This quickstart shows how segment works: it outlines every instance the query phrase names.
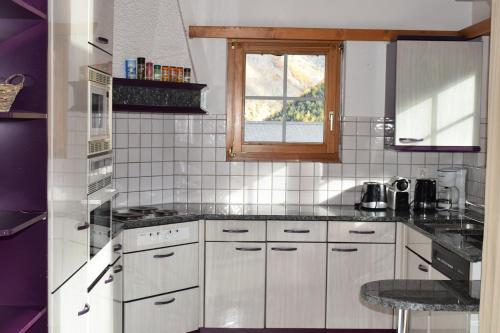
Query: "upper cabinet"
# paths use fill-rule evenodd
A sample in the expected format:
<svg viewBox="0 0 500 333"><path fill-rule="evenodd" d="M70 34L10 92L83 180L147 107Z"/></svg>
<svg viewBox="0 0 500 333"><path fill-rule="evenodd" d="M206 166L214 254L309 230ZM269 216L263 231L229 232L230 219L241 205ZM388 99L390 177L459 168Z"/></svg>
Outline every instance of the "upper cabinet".
<svg viewBox="0 0 500 333"><path fill-rule="evenodd" d="M89 42L110 54L113 54L113 32L114 0L89 0Z"/></svg>
<svg viewBox="0 0 500 333"><path fill-rule="evenodd" d="M440 41L400 40L389 44L387 51L386 108L385 145L397 150L416 151L463 151L470 152L479 151L479 137L483 63L483 43L479 41Z"/></svg>

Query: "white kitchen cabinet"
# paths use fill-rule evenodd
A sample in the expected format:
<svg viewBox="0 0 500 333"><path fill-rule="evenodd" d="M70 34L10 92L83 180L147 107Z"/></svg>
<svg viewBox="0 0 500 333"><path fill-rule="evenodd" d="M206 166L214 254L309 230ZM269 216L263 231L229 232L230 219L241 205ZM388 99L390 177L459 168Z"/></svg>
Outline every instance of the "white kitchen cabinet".
<svg viewBox="0 0 500 333"><path fill-rule="evenodd" d="M431 269L430 265L424 260L406 248L407 263L406 276L407 279L424 280L431 280ZM409 326L410 330L410 333L428 333L430 328L430 313L425 311L412 311L410 315L410 322Z"/></svg>
<svg viewBox="0 0 500 333"><path fill-rule="evenodd" d="M388 118L395 118L394 146L398 149L411 147L416 150L420 147L432 147L439 151L461 150L468 151L479 148L480 106L481 102L483 45L480 41L400 41L390 44L388 51L389 61L395 68L393 87L389 83L387 90L395 89L394 101L387 97Z"/></svg>
<svg viewBox="0 0 500 333"><path fill-rule="evenodd" d="M392 329L393 321L393 310L362 303L359 297L359 292L362 285L370 281L394 278L394 266L395 244L352 244L341 243L328 245L328 268L327 291L327 329Z"/></svg>
<svg viewBox="0 0 500 333"><path fill-rule="evenodd" d="M269 220L267 227L267 241L290 242L326 242L327 228L327 221L288 221L274 220L276 221Z"/></svg>
<svg viewBox="0 0 500 333"><path fill-rule="evenodd" d="M377 117L383 117L385 104L385 85L384 85L386 70L386 54L387 42L378 41L374 42L362 41L345 41L345 103L344 110L346 116Z"/></svg>
<svg viewBox="0 0 500 333"><path fill-rule="evenodd" d="M339 221L330 221L328 227L328 242L368 243L395 243L396 224L392 222L379 222L375 223L371 222L361 222Z"/></svg>
<svg viewBox="0 0 500 333"><path fill-rule="evenodd" d="M112 272L114 277L113 286L113 333L123 333L123 261L121 257L112 267Z"/></svg>
<svg viewBox="0 0 500 333"><path fill-rule="evenodd" d="M89 42L111 54L113 53L113 34L114 0L89 0Z"/></svg>
<svg viewBox="0 0 500 333"><path fill-rule="evenodd" d="M469 314L464 312L439 312L435 311L430 313L430 333L467 333L469 325ZM431 270L431 279L436 280L448 280L450 279L438 271L434 267Z"/></svg>
<svg viewBox="0 0 500 333"><path fill-rule="evenodd" d="M326 282L326 243L267 243L267 264L266 321L266 328L325 328L325 304Z"/></svg>
<svg viewBox="0 0 500 333"><path fill-rule="evenodd" d="M125 303L124 310L125 333L138 333L142 332L153 333L188 333L199 329L199 292L198 288L191 289L136 301Z"/></svg>
<svg viewBox="0 0 500 333"><path fill-rule="evenodd" d="M114 312L115 308L114 299L114 290L115 276L110 266L103 276L102 276L89 292L89 303L91 307L90 317L89 318L90 328L89 332L96 333L114 333L114 320L115 316Z"/></svg>
<svg viewBox="0 0 500 333"><path fill-rule="evenodd" d="M128 301L183 289L198 286L198 243L189 244L146 251L131 253L124 254L124 300Z"/></svg>
<svg viewBox="0 0 500 333"><path fill-rule="evenodd" d="M264 328L265 290L265 265L266 243L232 243L206 242L205 295L205 326L216 328Z"/></svg>
<svg viewBox="0 0 500 333"><path fill-rule="evenodd" d="M88 65L87 41L88 33L88 2L84 0L53 0L49 12L51 35L49 46L49 84L48 131L49 135L48 150L48 214L49 262L49 289L52 293L86 263L88 256L87 186L87 115L88 109L87 78L83 71Z"/></svg>
<svg viewBox="0 0 500 333"><path fill-rule="evenodd" d="M88 333L90 312L93 310L90 306L87 291L87 267L84 266L73 276L56 291L50 295L49 330L52 333Z"/></svg>

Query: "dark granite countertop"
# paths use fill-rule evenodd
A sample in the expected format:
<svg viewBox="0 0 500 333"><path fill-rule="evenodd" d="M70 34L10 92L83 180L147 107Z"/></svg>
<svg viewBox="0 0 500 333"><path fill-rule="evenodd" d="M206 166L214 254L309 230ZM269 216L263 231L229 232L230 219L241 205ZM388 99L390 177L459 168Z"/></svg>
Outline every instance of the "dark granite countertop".
<svg viewBox="0 0 500 333"><path fill-rule="evenodd" d="M402 222L467 260L471 262L481 261L482 250L459 234L437 233L428 232L419 226L424 223L438 223L483 222L483 217L474 211L448 212L436 212L424 214L416 214L412 212L396 212L391 210L379 211L366 211L357 209L352 206L306 206L292 205L288 206L278 205L236 205L184 204L165 204L153 206L164 209L176 209L180 214L176 216L161 217L123 223L115 221L115 230L140 228L193 221L201 219L212 220L299 220L303 221L376 222Z"/></svg>
<svg viewBox="0 0 500 333"><path fill-rule="evenodd" d="M480 285L480 281L469 281L471 282L444 280L382 280L370 282L362 286L360 292L361 298L368 303L398 309L418 311L446 311L479 312Z"/></svg>

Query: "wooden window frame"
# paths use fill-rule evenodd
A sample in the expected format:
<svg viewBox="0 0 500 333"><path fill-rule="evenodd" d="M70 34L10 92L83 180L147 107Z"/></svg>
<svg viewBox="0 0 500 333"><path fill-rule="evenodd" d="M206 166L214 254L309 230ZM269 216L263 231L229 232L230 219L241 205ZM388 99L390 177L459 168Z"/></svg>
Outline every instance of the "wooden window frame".
<svg viewBox="0 0 500 333"><path fill-rule="evenodd" d="M228 40L227 85L227 118L226 157L228 161L260 160L273 161L301 161L340 162L339 156L340 134L340 77L342 53L342 42L334 41L287 41L265 40L244 40ZM320 144L314 143L280 143L254 142L248 143L244 142L243 135L245 92L245 57L247 53L304 54L318 54L326 56L325 69L325 92L324 143ZM332 125L328 112L334 112Z"/></svg>

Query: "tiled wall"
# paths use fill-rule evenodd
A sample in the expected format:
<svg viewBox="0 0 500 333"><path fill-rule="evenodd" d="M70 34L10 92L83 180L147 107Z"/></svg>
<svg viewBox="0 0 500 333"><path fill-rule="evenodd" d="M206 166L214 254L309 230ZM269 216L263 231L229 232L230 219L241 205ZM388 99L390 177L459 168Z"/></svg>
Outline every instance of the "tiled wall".
<svg viewBox="0 0 500 333"><path fill-rule="evenodd" d="M485 188L486 168L487 128L487 119L483 118L482 117L481 122L480 136L481 148L481 153L468 153L464 154L464 165L468 171L466 187L467 200L477 204L481 204L484 205L485 201Z"/></svg>
<svg viewBox="0 0 500 333"><path fill-rule="evenodd" d="M386 181L392 176L397 175L414 179L421 176L436 177L440 167L468 165L473 178L467 184L471 193L470 198L477 202L484 197L484 164L485 154L441 153L400 153L383 149L383 120L378 118L343 117L342 164L281 162L225 162L225 115L187 116L158 115L120 112L116 112L114 117L115 183L121 194L116 202L117 206L163 203L191 203L230 204L237 208L258 204L338 204L351 205L359 200L360 185L365 181ZM483 123L482 128L483 145L485 146L485 127Z"/></svg>

